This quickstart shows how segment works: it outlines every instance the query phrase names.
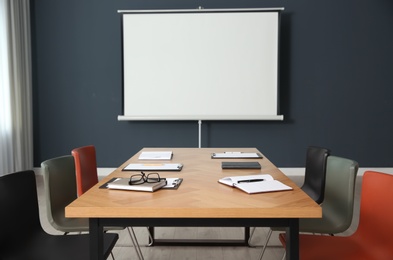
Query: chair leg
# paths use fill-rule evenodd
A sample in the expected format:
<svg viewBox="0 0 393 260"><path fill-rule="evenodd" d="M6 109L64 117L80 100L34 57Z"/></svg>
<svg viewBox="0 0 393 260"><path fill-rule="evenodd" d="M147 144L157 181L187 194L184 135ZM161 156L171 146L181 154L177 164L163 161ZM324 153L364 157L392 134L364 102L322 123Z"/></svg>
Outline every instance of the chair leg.
<svg viewBox="0 0 393 260"><path fill-rule="evenodd" d="M132 242L134 246L134 247L139 259L142 260L144 260L144 258L141 250L136 236L134 231L132 227L127 227L128 232L130 236Z"/></svg>
<svg viewBox="0 0 393 260"><path fill-rule="evenodd" d="M148 232L149 239L150 243L147 245L150 246L152 245L154 241L153 242L153 238L150 232L149 227L146 227Z"/></svg>
<svg viewBox="0 0 393 260"><path fill-rule="evenodd" d="M248 242L249 245L252 246L251 244L251 240L256 228L257 227L252 227L250 228L251 230Z"/></svg>
<svg viewBox="0 0 393 260"><path fill-rule="evenodd" d="M269 229L268 235L267 235L264 246L263 247L262 251L260 255L260 258L258 259L262 260L264 254L267 247L267 245L269 241L273 231L272 229Z"/></svg>
<svg viewBox="0 0 393 260"><path fill-rule="evenodd" d="M113 260L115 260L113 253L114 252L110 252L110 254Z"/></svg>

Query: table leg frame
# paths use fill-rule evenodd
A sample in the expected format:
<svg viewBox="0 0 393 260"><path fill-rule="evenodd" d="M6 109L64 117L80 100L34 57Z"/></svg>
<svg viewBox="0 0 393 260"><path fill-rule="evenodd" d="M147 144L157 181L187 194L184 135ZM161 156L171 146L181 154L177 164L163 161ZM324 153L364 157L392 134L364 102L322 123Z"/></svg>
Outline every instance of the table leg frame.
<svg viewBox="0 0 393 260"><path fill-rule="evenodd" d="M90 259L99 260L103 260L103 226L129 226L180 227L283 227L283 226L287 227L286 232L286 237L287 241L286 248L286 260L299 260L299 220L295 218L282 219L278 218L244 219L218 219L214 218L207 219L189 218L185 219L147 218L149 219L141 218L132 219L124 218L104 218L94 219L95 218L89 220L90 226Z"/></svg>
<svg viewBox="0 0 393 260"><path fill-rule="evenodd" d="M249 246L250 231L250 227L244 227L244 239L159 239L155 238L155 227L148 227L151 237L149 237L149 246Z"/></svg>

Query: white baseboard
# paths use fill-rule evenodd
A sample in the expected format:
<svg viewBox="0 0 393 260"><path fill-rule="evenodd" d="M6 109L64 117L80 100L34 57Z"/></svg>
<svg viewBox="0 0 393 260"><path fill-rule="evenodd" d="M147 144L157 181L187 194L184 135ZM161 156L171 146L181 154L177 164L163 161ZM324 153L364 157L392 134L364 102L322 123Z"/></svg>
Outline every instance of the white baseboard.
<svg viewBox="0 0 393 260"><path fill-rule="evenodd" d="M393 168L388 168L376 167L370 168L372 167L368 168L360 168L359 167L357 176L363 176L364 172L369 171L374 171L386 173L391 174L393 174ZM279 168L285 175L290 176L304 176L305 168Z"/></svg>
<svg viewBox="0 0 393 260"><path fill-rule="evenodd" d="M279 168L285 175L290 176L304 176L305 169L304 167L294 168L284 167L286 168ZM372 168L359 168L357 176L361 176L363 175L365 171L375 171L382 172L390 174L393 174L393 168L383 168L376 167ZM100 177L104 177L108 175L117 168L98 168L98 174Z"/></svg>
<svg viewBox="0 0 393 260"><path fill-rule="evenodd" d="M286 168L279 168L285 175L290 176L304 176L304 174L305 168L301 167L297 168L284 167ZM357 176L361 176L363 175L365 171L370 171L368 170L382 172L390 174L393 174L393 168L371 167L369 168L359 168ZM117 168L103 168L101 167L97 169L99 178L101 178L105 177L115 170ZM41 172L41 168L33 168L37 175L38 174L42 174Z"/></svg>

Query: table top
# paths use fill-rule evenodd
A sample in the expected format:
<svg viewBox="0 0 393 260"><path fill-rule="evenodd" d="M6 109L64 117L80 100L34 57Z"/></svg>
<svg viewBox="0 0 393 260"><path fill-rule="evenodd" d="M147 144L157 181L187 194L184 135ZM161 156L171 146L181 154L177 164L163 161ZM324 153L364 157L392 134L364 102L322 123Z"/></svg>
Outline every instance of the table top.
<svg viewBox="0 0 393 260"><path fill-rule="evenodd" d="M263 159L212 159L210 154L230 151L253 152L261 152L254 148L144 148L92 188L66 207L66 217L91 218L320 218L323 210L293 182L262 154ZM160 172L161 177L174 177L183 178L183 182L177 190L163 189L153 192L140 192L119 190L101 189L99 187L114 177L129 177L133 174L140 173L140 171L122 171L122 169L130 163L147 163L138 159L139 154L143 151L173 151L172 161L161 161L165 163L183 163L183 169L179 172L164 171ZM275 179L293 188L293 190L253 194L248 194L236 188L221 184L217 181L221 178L231 176L250 175L255 174L270 174ZM258 161L261 165L262 169L221 169L221 161Z"/></svg>

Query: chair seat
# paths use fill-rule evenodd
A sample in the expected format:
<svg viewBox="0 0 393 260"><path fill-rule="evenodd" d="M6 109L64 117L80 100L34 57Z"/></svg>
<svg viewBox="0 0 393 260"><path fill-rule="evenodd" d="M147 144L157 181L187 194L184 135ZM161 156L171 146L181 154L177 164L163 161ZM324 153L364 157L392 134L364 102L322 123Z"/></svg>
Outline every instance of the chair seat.
<svg viewBox="0 0 393 260"><path fill-rule="evenodd" d="M89 231L89 222L87 218L65 218L64 216L65 212L61 211L53 214L53 220L55 220L50 223L56 230L58 230L62 232L85 232Z"/></svg>
<svg viewBox="0 0 393 260"><path fill-rule="evenodd" d="M305 260L311 260L315 259L322 260L340 259L351 260L392 260L392 250L387 252L386 247L377 245L373 246L370 245L366 246L355 239L351 239L347 237L334 236L334 237L301 234L300 237L300 259ZM285 234L283 233L278 237L284 246L285 244ZM319 246L323 243L323 247ZM383 244L382 240L380 244ZM338 259L337 256L341 256Z"/></svg>
<svg viewBox="0 0 393 260"><path fill-rule="evenodd" d="M52 223L50 223L55 229L65 233L74 232L88 232L89 230L89 222L87 218L65 218L64 216L64 212L58 212L55 214L53 214L53 220L57 220ZM125 228L126 227L121 227L115 226L117 227L104 227L104 231L117 230L124 230ZM60 214L61 216L56 216Z"/></svg>
<svg viewBox="0 0 393 260"><path fill-rule="evenodd" d="M36 234L28 240L21 244L19 250L13 250L9 253L5 252L1 259L4 260L55 260L83 260L90 259L89 246L89 235L70 235L66 236L62 235L51 235L41 232ZM108 257L111 250L118 239L118 234L105 233L104 236L104 250L108 254L104 257Z"/></svg>
<svg viewBox="0 0 393 260"><path fill-rule="evenodd" d="M325 214L323 215L323 219L300 219L299 224L301 228L301 232L310 233L334 234L343 232L348 229L351 223L352 217L352 213L348 214L347 221L343 221L340 217L340 213L331 211L325 210ZM353 184L353 191L355 187ZM322 209L324 209L323 206L322 204ZM350 206L353 208L353 205Z"/></svg>
<svg viewBox="0 0 393 260"><path fill-rule="evenodd" d="M0 260L83 260L90 259L90 235L52 235L45 232L40 224L36 181L34 171L28 170L5 175L0 177L0 206L2 214L0 214ZM114 233L103 233L104 245L102 254L107 258L118 239L118 234Z"/></svg>
<svg viewBox="0 0 393 260"><path fill-rule="evenodd" d="M393 229L393 208L390 203L393 197L393 175L372 171L366 171L363 176L362 181L359 217L359 223L355 232L349 236L326 236L307 234L299 235L299 255L301 260L312 260L317 259L326 260L335 259L339 260L343 259L348 260L389 260L393 259L393 239L391 232ZM286 246L285 234L280 234L279 238L284 247Z"/></svg>
<svg viewBox="0 0 393 260"><path fill-rule="evenodd" d="M55 260L83 260L90 259L89 246L89 235L50 235L42 232L37 234L36 234L22 245L23 250L12 251L12 255L4 255L2 259L5 260ZM104 249L107 254L105 257L109 256L110 249L114 246L118 238L117 234L106 233L104 236Z"/></svg>

